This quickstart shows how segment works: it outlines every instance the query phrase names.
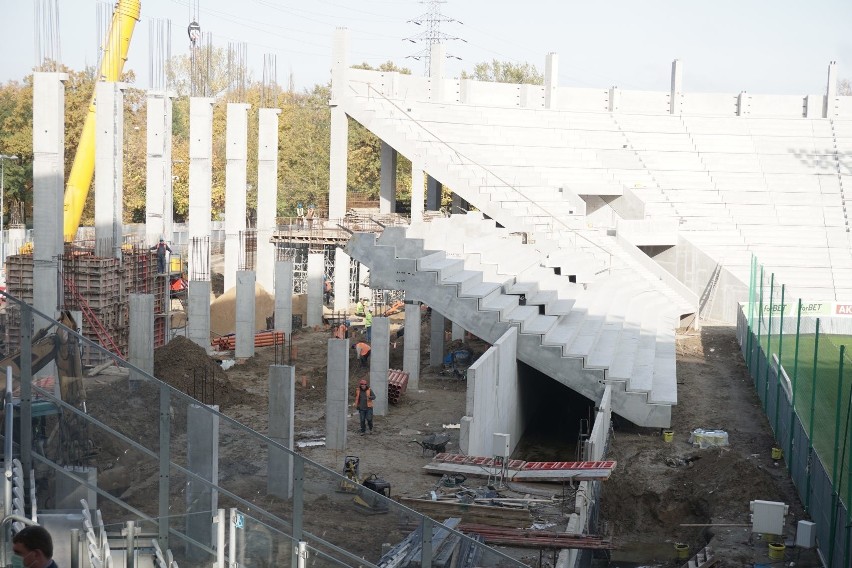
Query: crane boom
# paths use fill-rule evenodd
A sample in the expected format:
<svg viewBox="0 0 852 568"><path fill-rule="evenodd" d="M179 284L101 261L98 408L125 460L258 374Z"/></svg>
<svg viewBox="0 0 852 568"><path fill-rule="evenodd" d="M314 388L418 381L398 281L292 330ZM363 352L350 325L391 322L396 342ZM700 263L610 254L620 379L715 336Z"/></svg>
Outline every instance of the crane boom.
<svg viewBox="0 0 852 568"><path fill-rule="evenodd" d="M94 171L95 157L95 136L96 132L95 115L95 93L93 92L64 195L64 222L63 235L66 242L73 241L79 226ZM132 35L136 22L140 19L141 4L140 0L118 0L114 12L103 50L103 55L99 70L98 81L114 82L120 79L127 56Z"/></svg>

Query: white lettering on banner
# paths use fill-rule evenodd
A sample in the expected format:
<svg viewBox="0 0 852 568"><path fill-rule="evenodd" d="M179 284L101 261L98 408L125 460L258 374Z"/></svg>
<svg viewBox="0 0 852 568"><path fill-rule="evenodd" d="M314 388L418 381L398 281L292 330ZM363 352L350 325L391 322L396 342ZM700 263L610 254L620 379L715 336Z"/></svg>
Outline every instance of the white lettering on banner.
<svg viewBox="0 0 852 568"><path fill-rule="evenodd" d="M836 315L852 315L852 304L836 304L835 311Z"/></svg>

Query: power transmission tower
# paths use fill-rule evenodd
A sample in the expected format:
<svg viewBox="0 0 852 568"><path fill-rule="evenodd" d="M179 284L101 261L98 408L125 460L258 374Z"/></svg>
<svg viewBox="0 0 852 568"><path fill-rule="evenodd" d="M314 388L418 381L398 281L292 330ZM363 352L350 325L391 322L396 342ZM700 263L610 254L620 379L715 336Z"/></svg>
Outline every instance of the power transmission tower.
<svg viewBox="0 0 852 568"><path fill-rule="evenodd" d="M425 31L405 39L413 43L425 43L425 48L418 52L406 57L424 61L425 66L424 70L426 76L430 76L431 62L431 49L434 44L440 44L447 41L466 40L449 35L440 31L441 23L450 23L455 22L461 24L463 22L448 17L441 12L440 5L445 4L447 0L421 0L421 4L427 4L427 12L407 22L426 27ZM461 58L448 54L447 57Z"/></svg>

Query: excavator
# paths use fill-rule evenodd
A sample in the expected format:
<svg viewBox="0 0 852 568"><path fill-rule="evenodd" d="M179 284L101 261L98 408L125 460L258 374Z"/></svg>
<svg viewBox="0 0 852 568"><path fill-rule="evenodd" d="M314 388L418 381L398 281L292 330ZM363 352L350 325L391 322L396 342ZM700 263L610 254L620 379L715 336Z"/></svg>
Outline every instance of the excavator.
<svg viewBox="0 0 852 568"><path fill-rule="evenodd" d="M84 386L80 344L76 336L54 323L41 329L32 336L32 373L38 372L51 362L55 361L61 401L79 410L85 411L86 392ZM38 419L39 430L48 417L57 415L59 440L55 440L60 451L59 458L65 465L80 465L94 453L94 445L88 435L88 424L75 413L66 411L49 401L43 400L33 400L33 417ZM0 370L11 366L13 376L21 378L21 352L17 351L0 361ZM68 310L62 312L58 322L71 329L76 329L78 325ZM46 441L50 442L55 435L51 434Z"/></svg>

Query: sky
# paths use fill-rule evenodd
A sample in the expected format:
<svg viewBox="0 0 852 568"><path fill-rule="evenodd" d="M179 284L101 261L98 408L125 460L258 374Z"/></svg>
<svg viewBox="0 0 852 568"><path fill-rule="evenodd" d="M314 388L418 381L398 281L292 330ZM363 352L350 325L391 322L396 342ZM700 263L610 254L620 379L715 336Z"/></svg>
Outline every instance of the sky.
<svg viewBox="0 0 852 568"><path fill-rule="evenodd" d="M529 0L525 2L502 0L447 0L438 6L445 19L439 29L453 40L446 40L446 76L456 77L483 61L497 60L532 64L542 72L547 52L558 53L559 86L669 91L672 59L682 60L684 91L800 95L825 93L828 62L837 61L839 78L852 78L852 0L601 0ZM278 83L285 85L290 74L298 91L329 82L333 30L340 26L350 30L350 62L377 65L389 60L418 74L424 73L424 61L410 58L426 47L406 40L426 30L412 22L428 12L428 4L413 0L142 0L142 16L132 40L127 67L135 71L140 86L149 87L149 22L158 18L172 21L172 55L188 53L187 26L196 7L202 32L212 32L213 44L226 48L229 43L245 43L251 75L260 79L264 53L276 57ZM0 82L23 79L36 63L34 32L36 7L58 3L61 62L76 70L96 63L99 40L96 0L1 0L0 11Z"/></svg>

